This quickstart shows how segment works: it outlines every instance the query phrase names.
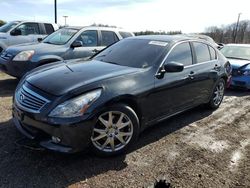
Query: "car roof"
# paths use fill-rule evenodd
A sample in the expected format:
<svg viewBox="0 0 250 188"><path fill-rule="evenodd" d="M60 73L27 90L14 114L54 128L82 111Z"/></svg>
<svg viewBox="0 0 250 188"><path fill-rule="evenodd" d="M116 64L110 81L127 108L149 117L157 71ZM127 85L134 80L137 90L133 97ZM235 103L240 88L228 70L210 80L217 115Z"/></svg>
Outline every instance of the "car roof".
<svg viewBox="0 0 250 188"><path fill-rule="evenodd" d="M194 39L195 38L181 35L143 35L141 36L132 37L135 38L139 39L152 40L161 41L168 42L176 42L186 40L194 40ZM195 39L195 40L200 41L204 41L206 40Z"/></svg>
<svg viewBox="0 0 250 188"><path fill-rule="evenodd" d="M250 47L250 44L233 44L229 43L231 44L225 44L225 46L229 46L242 47Z"/></svg>
<svg viewBox="0 0 250 188"><path fill-rule="evenodd" d="M26 22L39 23L53 24L55 23L48 22L36 21L32 20L34 21L30 20L15 20L13 21L9 21L12 22L16 22L21 23Z"/></svg>
<svg viewBox="0 0 250 188"><path fill-rule="evenodd" d="M116 31L122 31L131 32L121 28L107 27L92 26L67 26L62 28L77 29L77 30L86 29L96 29L101 30Z"/></svg>

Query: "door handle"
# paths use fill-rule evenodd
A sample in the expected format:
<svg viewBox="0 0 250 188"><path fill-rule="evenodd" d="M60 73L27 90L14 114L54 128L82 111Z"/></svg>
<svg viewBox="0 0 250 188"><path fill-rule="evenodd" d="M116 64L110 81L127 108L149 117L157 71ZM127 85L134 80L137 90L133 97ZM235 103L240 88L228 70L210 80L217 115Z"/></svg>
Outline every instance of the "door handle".
<svg viewBox="0 0 250 188"><path fill-rule="evenodd" d="M214 70L219 70L221 66L220 67L217 63L216 65L215 63Z"/></svg>
<svg viewBox="0 0 250 188"><path fill-rule="evenodd" d="M99 50L95 49L91 51L95 53L99 52Z"/></svg>
<svg viewBox="0 0 250 188"><path fill-rule="evenodd" d="M189 79L193 80L194 78L194 73L195 72L191 71L188 76Z"/></svg>

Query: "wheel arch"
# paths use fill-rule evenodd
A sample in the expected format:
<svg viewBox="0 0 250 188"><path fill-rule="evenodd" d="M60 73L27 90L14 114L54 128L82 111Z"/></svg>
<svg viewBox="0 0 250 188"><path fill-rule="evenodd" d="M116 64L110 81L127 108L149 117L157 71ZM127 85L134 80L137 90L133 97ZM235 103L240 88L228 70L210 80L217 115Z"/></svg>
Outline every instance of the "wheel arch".
<svg viewBox="0 0 250 188"><path fill-rule="evenodd" d="M131 95L123 95L115 98L114 98L106 103L105 102L105 106L108 105L106 106L111 106L115 104L123 104L127 105L131 108L133 109L137 116L139 120L140 123L142 118L142 113L138 103L135 96Z"/></svg>

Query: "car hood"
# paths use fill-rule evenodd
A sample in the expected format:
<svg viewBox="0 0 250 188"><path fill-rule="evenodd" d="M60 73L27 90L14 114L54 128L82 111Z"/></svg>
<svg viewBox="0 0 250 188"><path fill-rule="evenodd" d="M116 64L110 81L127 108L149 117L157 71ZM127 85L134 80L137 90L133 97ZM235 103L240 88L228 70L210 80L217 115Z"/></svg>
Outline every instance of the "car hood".
<svg viewBox="0 0 250 188"><path fill-rule="evenodd" d="M7 34L2 32L0 32L0 40L3 39L7 39Z"/></svg>
<svg viewBox="0 0 250 188"><path fill-rule="evenodd" d="M244 66L244 68L245 69L250 69L250 63L249 65L250 61L248 60L244 60L232 59L228 58L229 61L232 66L232 68L236 69L240 67ZM245 66L243 65L247 65Z"/></svg>
<svg viewBox="0 0 250 188"><path fill-rule="evenodd" d="M75 60L74 61L66 62L49 66L42 67L33 72L27 76L26 81L32 85L50 94L58 96L63 95L76 89L92 83L110 78L113 78L122 75L124 75L138 71L142 69L136 68L128 67L112 64L94 60L91 61Z"/></svg>
<svg viewBox="0 0 250 188"><path fill-rule="evenodd" d="M27 43L16 45L10 47L6 50L7 52L13 54L11 55L16 55L22 51L30 50L34 50L36 55L36 53L41 53L51 51L55 51L55 49L62 47L58 45L49 44L45 43L40 43L36 42L34 43Z"/></svg>

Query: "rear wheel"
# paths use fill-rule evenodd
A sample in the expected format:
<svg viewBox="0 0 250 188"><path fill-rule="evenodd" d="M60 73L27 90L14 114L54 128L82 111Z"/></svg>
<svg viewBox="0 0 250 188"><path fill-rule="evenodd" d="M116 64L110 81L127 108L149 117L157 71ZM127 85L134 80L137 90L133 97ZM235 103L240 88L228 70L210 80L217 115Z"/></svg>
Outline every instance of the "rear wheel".
<svg viewBox="0 0 250 188"><path fill-rule="evenodd" d="M100 156L110 156L119 154L125 152L136 140L138 136L139 132L139 121L137 116L133 109L126 105L122 104L118 104L107 108L99 115L96 123L93 128L91 139L92 150L96 154Z"/></svg>
<svg viewBox="0 0 250 188"><path fill-rule="evenodd" d="M215 85L213 92L213 93L210 100L208 104L207 104L209 108L216 109L219 107L223 99L225 91L225 83L224 79L221 78Z"/></svg>

